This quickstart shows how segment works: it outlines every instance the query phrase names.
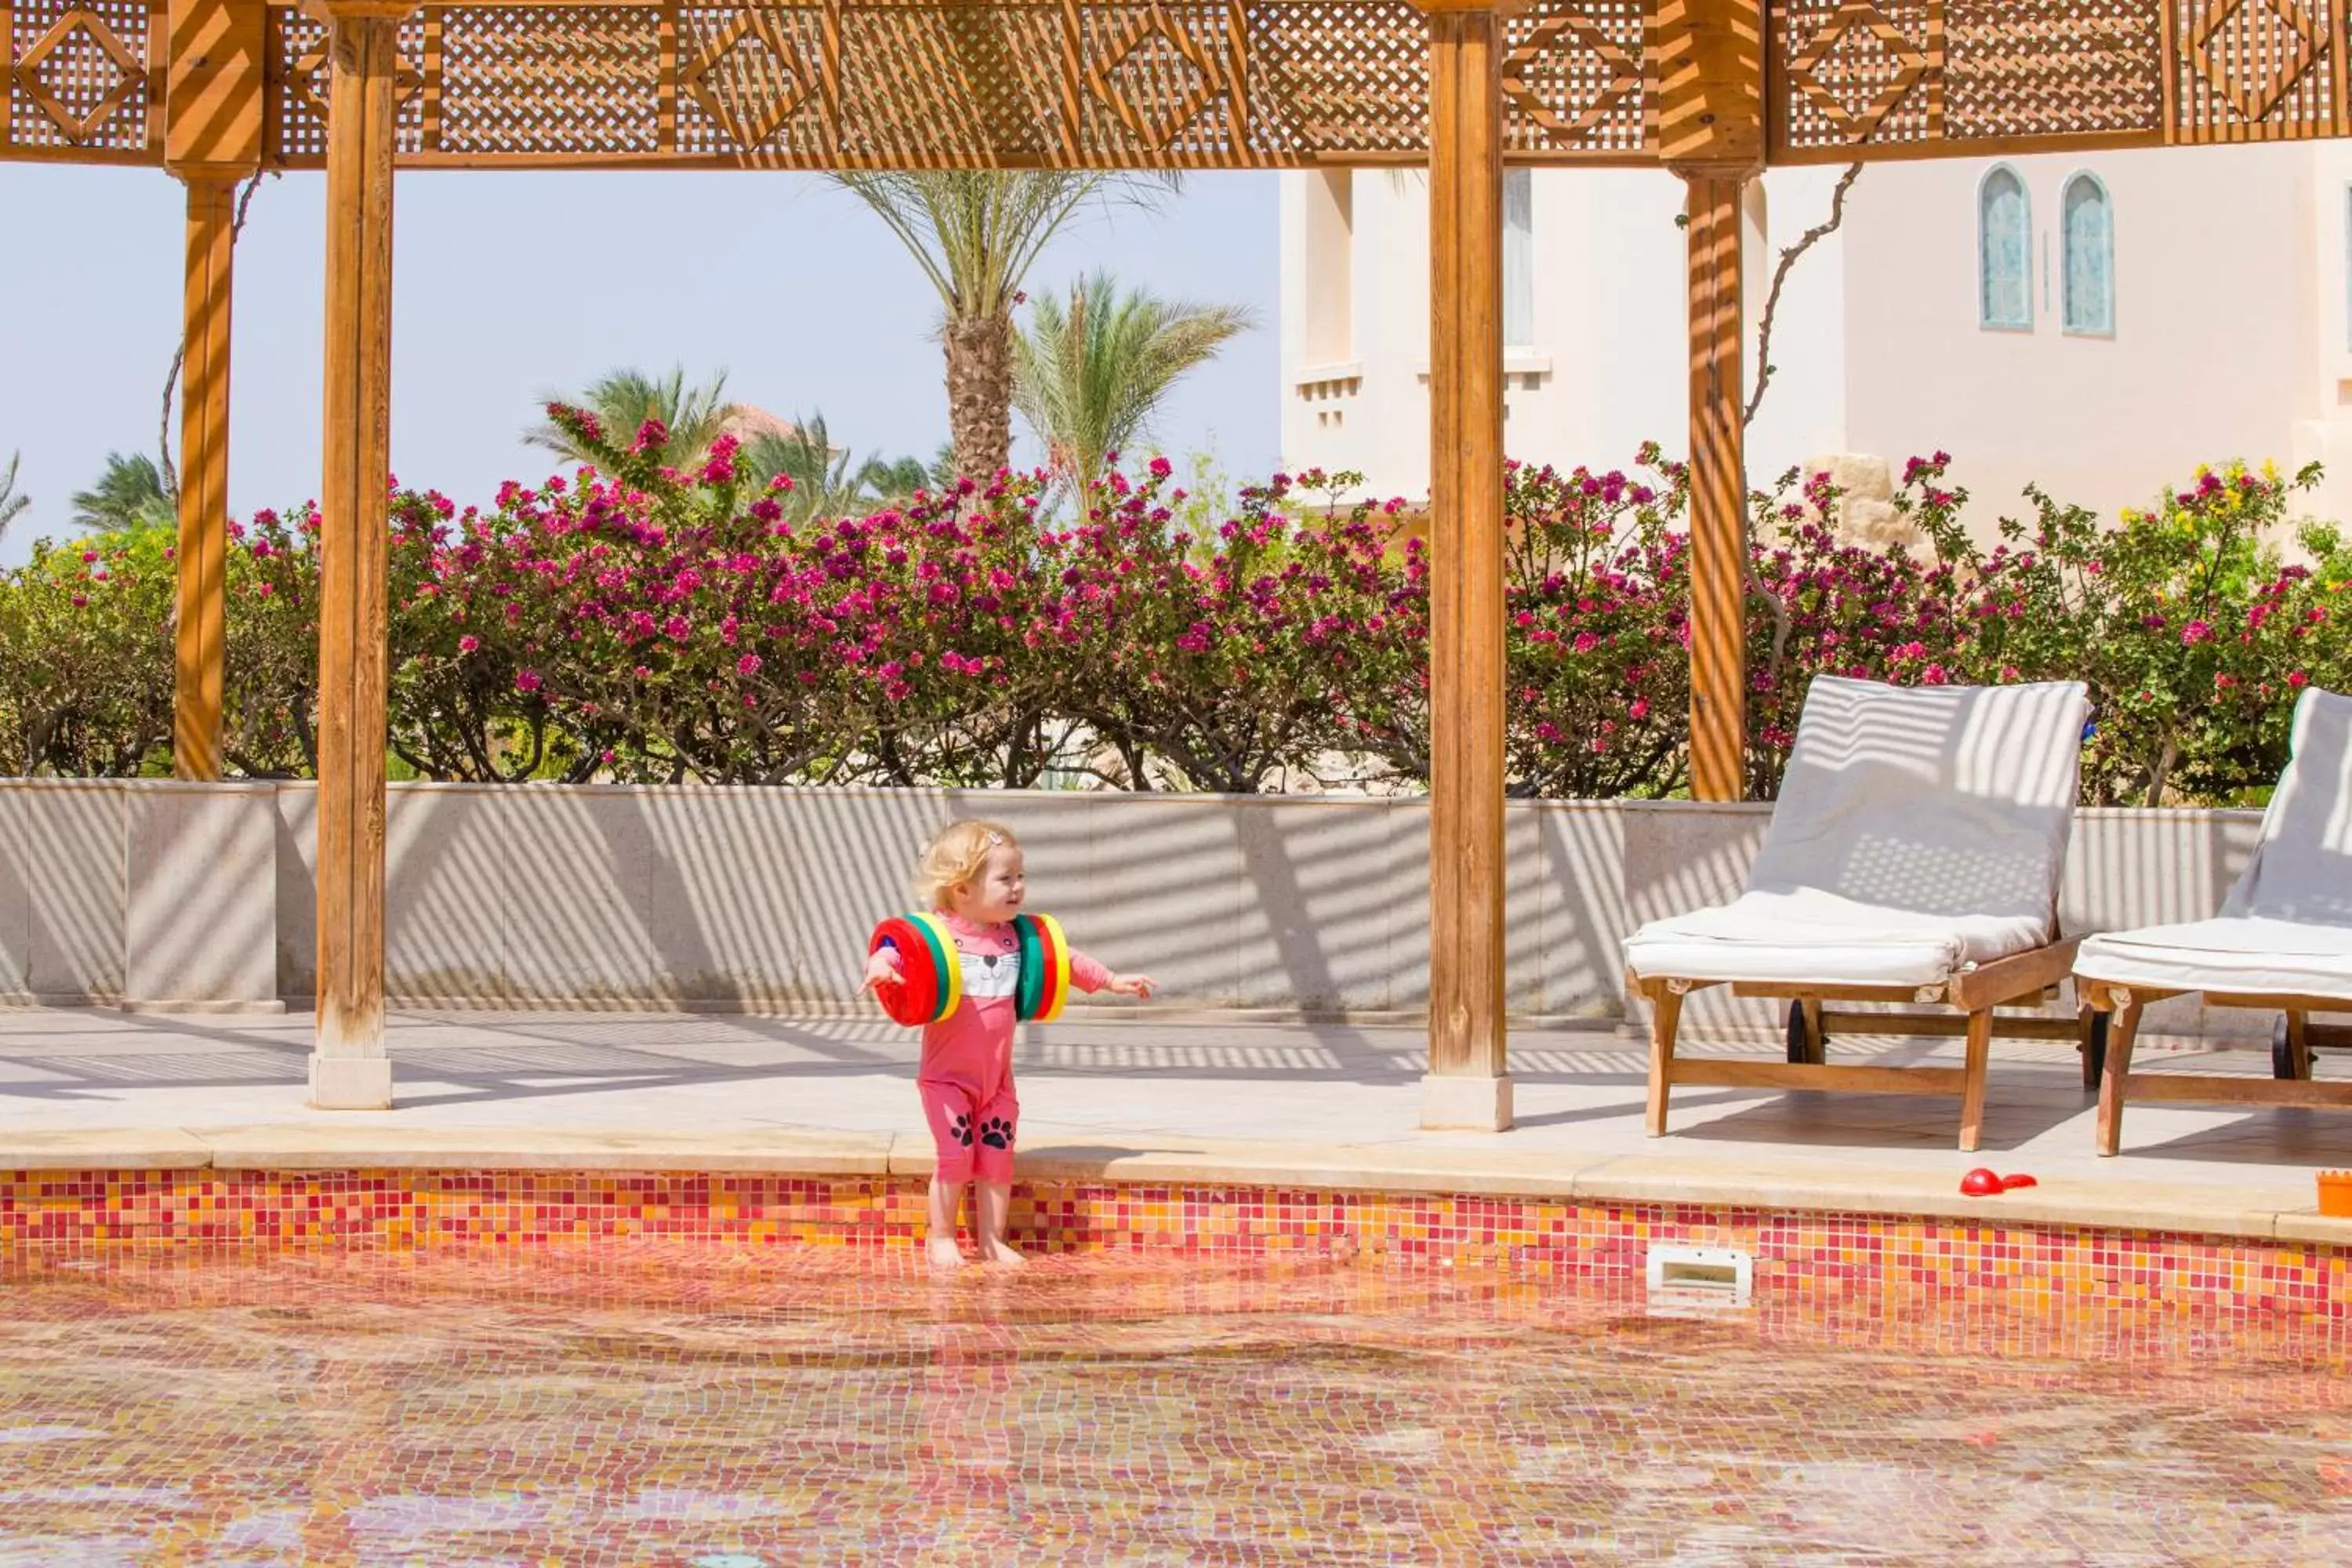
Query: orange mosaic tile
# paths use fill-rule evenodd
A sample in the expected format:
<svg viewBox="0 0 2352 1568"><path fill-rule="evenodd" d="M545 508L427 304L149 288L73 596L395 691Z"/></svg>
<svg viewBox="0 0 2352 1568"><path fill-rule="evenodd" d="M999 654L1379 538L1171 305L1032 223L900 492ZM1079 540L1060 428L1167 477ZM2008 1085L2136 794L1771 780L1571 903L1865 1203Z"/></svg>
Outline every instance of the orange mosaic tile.
<svg viewBox="0 0 2352 1568"><path fill-rule="evenodd" d="M842 1248L647 1238L578 1247L147 1247L33 1250L0 1270L0 1564L201 1568L783 1568L787 1564L1520 1564L2314 1563L2341 1561L2352 1505L2352 1338L2341 1322L2270 1315L2214 1325L2149 1302L2095 1314L1824 1289L1777 1295L1751 1312L1659 1315L1634 1282L1377 1258L1234 1261L1162 1246L1043 1255L1025 1269L928 1274L914 1247ZM1149 1211L1213 1210L1214 1195L1181 1192Z"/></svg>
<svg viewBox="0 0 2352 1568"><path fill-rule="evenodd" d="M2149 1302L2223 1316L2275 1313L2352 1321L2352 1254L2339 1247L2110 1229L1664 1204L1371 1194L1214 1184L1041 1184L1015 1188L1010 1237L1026 1251L1165 1253L1239 1262L1357 1258L1513 1268L1598 1281L1640 1279L1653 1244L1732 1247L1752 1255L1759 1295L1822 1295L1859 1289L1913 1297L1993 1299L2087 1309ZM0 1265L38 1255L177 1247L281 1250L354 1244L413 1250L459 1245L524 1249L656 1239L770 1247L910 1247L923 1231L924 1184L916 1178L434 1170L287 1172L170 1171L0 1172Z"/></svg>

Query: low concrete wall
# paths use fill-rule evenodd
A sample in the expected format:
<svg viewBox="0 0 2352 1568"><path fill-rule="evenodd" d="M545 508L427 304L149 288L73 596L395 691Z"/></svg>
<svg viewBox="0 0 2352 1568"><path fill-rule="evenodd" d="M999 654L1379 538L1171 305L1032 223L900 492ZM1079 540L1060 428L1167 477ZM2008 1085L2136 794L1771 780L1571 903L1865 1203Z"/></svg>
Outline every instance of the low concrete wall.
<svg viewBox="0 0 2352 1568"><path fill-rule="evenodd" d="M929 831L954 815L990 815L1012 825L1027 847L1034 900L1105 962L1156 974L1172 1008L1409 1016L1426 1008L1426 804L1412 800L824 789L728 789L410 784L390 791L387 989L394 1003L826 1011L854 1007L865 937L874 919L902 906L914 852ZM313 805L311 785L0 780L0 996L236 1005L307 1000L314 983ZM1521 1016L1608 1019L1624 1015L1619 942L1643 921L1727 899L1738 889L1769 816L1769 805L1517 801L1508 810L1510 1007ZM2250 850L2259 817L2247 812L2114 810L2079 814L2063 904L2069 930L2108 929L2210 913ZM1694 1023L1767 1022L1769 1007L1695 996ZM2191 1004L2157 1023L2194 1032L2207 1024ZM2220 1032L2251 1033L2257 1021L2240 1016Z"/></svg>

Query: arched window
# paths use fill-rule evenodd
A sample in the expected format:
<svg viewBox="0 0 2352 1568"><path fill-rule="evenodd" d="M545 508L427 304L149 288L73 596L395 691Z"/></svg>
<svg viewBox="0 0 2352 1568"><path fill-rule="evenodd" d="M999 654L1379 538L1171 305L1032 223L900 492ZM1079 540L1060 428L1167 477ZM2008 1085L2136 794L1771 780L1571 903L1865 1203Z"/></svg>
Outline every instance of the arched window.
<svg viewBox="0 0 2352 1568"><path fill-rule="evenodd" d="M1981 182L1979 199L1979 239L1980 324L1990 329L2029 330L2032 323L2030 259L2031 215L2025 185L2014 171L2005 166L1996 166Z"/></svg>
<svg viewBox="0 0 2352 1568"><path fill-rule="evenodd" d="M2073 334L2111 335L2114 331L2113 238L2111 203L2107 190L2095 176L2086 172L2074 174L2063 188L2062 205L2063 267L2063 330Z"/></svg>

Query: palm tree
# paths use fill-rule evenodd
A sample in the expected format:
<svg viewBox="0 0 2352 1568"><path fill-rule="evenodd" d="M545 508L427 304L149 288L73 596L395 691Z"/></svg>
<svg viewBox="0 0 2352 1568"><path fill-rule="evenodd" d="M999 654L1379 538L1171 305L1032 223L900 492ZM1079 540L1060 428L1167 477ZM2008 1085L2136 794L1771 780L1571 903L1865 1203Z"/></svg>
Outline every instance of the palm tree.
<svg viewBox="0 0 2352 1568"><path fill-rule="evenodd" d="M763 483L782 473L793 481L785 504L786 514L795 521L819 517L837 517L857 512L867 506L899 500L933 483L932 472L919 458L903 458L895 461L875 456L858 463L847 449L833 447L822 412L797 420L782 431L764 431L753 436L743 449L744 465L751 477Z"/></svg>
<svg viewBox="0 0 2352 1568"><path fill-rule="evenodd" d="M70 499L72 523L80 527L105 531L175 526L175 509L156 460L146 454L125 455L110 451L103 472L91 489L75 493Z"/></svg>
<svg viewBox="0 0 2352 1568"><path fill-rule="evenodd" d="M5 470L0 472L0 538L4 538L9 527L32 503L29 496L17 493L16 487L21 455L13 452Z"/></svg>
<svg viewBox="0 0 2352 1568"><path fill-rule="evenodd" d="M1099 270L1073 286L1066 305L1050 295L1032 306L1030 326L1014 342L1018 406L1047 450L1049 462L1060 477L1082 494L1100 476L1106 454L1124 449L1146 429L1178 379L1214 356L1228 340L1256 324L1252 311L1241 306L1208 306L1160 300L1142 290L1120 291L1112 275Z"/></svg>
<svg viewBox="0 0 2352 1568"><path fill-rule="evenodd" d="M1029 267L1083 203L1116 193L1147 205L1175 186L1174 175L1128 175L1100 172L936 170L837 173L831 177L867 205L905 245L940 296L951 441L960 475L983 483L1009 463L1014 383L1012 312Z"/></svg>
<svg viewBox="0 0 2352 1568"><path fill-rule="evenodd" d="M723 396L727 374L722 369L707 383L688 386L682 366L675 366L666 377L656 378L632 366L610 372L576 395L550 399L574 404L593 415L610 440L626 447L647 419L657 419L669 430L669 461L682 465L701 458L722 432L735 407ZM529 427L523 437L528 444L554 451L570 462L593 461L566 432L550 422Z"/></svg>

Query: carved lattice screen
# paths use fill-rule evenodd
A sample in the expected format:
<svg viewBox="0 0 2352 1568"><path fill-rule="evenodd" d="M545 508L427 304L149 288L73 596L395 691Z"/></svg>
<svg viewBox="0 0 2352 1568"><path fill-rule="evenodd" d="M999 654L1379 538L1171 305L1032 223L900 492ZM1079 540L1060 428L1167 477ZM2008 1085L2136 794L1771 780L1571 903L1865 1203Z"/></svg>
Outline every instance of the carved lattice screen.
<svg viewBox="0 0 2352 1568"><path fill-rule="evenodd" d="M0 0L0 41L8 47L5 117L0 119L0 149L14 156L53 156L90 163L148 163L161 160L160 75L150 63L151 9L145 0ZM152 11L153 29L160 35L163 10Z"/></svg>
<svg viewBox="0 0 2352 1568"><path fill-rule="evenodd" d="M1772 8L1771 51L1779 95L1771 138L1773 162L1839 161L1856 156L1953 155L2090 145L2172 145L2319 137L2352 133L2345 105L2343 9L2339 0L1778 0Z"/></svg>
<svg viewBox="0 0 2352 1568"><path fill-rule="evenodd" d="M751 6L549 3L429 5L404 27L399 156L410 165L828 168L916 165L1231 168L1421 163L1427 147L1426 24L1408 0L824 0ZM2345 68L2347 0L1769 0L1768 155L1780 163L1969 154L2074 146L2190 144L2352 134ZM163 0L0 0L6 111L0 118L0 158L161 163ZM1648 163L1656 160L1659 57L1655 0L1537 0L1510 17L1501 85L1507 158L1520 163ZM324 153L323 26L291 8L272 6L268 35L267 157L284 166L313 165Z"/></svg>
<svg viewBox="0 0 2352 1568"><path fill-rule="evenodd" d="M908 166L1252 168L1423 161L1427 142L1426 22L1405 0L1250 0L1227 3L917 4L903 0L841 0L797 5L433 5L404 28L399 151L405 164L642 164L801 169ZM1511 22L1504 92L1510 156L1528 163L1649 163L1654 143L1644 0L1542 0ZM295 11L272 10L269 148L274 163L303 166L324 155L323 27Z"/></svg>

